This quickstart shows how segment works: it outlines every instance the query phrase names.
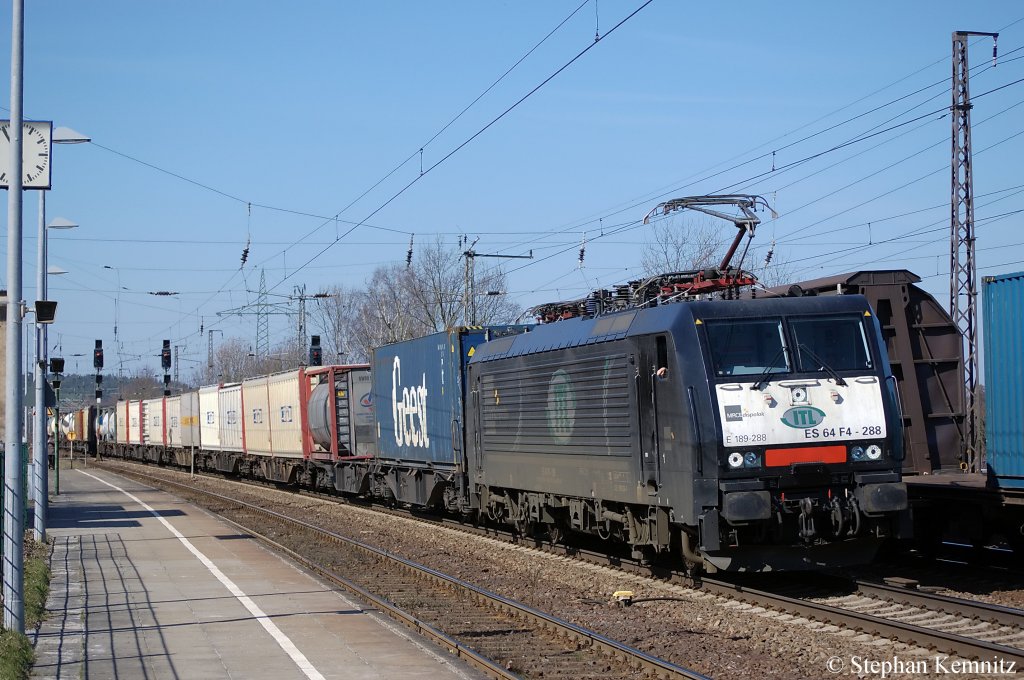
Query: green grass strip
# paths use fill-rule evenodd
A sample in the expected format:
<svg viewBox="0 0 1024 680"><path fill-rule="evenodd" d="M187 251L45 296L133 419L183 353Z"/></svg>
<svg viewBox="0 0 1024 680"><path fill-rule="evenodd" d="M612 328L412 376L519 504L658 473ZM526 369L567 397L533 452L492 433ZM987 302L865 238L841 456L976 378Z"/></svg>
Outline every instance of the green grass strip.
<svg viewBox="0 0 1024 680"><path fill-rule="evenodd" d="M45 614L45 606L49 591L50 573L49 562L50 546L26 538L24 558L24 605L25 629L31 630L40 624ZM3 630L0 634L0 680L21 680L29 677L29 672L34 659L34 652L28 637L20 632Z"/></svg>

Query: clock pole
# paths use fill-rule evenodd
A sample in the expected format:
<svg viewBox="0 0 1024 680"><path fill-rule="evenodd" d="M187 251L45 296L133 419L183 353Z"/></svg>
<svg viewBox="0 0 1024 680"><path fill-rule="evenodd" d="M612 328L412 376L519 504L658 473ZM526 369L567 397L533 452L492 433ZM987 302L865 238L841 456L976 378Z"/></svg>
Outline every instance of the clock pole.
<svg viewBox="0 0 1024 680"><path fill-rule="evenodd" d="M10 170L8 200L7 296L6 309L6 391L4 443L4 506L3 527L4 543L3 566L3 622L6 629L24 633L23 564L24 512L25 508L24 483L21 462L20 438L22 414L21 371L22 337L22 277L23 99L24 0L12 0L11 94L10 99L11 120L8 130L10 137Z"/></svg>

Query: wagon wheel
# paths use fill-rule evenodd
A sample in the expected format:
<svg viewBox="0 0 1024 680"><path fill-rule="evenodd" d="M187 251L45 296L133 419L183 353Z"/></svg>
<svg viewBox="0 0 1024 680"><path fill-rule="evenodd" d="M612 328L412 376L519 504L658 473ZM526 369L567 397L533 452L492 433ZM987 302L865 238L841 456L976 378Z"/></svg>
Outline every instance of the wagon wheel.
<svg viewBox="0 0 1024 680"><path fill-rule="evenodd" d="M514 520L514 525L517 532L522 538L528 538L533 536L536 531L536 524L531 520L527 518L523 518Z"/></svg>
<svg viewBox="0 0 1024 680"><path fill-rule="evenodd" d="M546 525L548 536L552 545L562 544L565 541L566 531L564 527L558 521Z"/></svg>

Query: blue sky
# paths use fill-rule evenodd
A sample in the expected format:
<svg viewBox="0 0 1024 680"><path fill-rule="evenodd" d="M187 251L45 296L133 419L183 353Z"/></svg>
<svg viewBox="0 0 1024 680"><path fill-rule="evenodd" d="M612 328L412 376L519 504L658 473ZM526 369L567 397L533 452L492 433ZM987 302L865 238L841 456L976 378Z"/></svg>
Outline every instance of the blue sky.
<svg viewBox="0 0 1024 680"><path fill-rule="evenodd" d="M991 40L979 40L970 53L979 274L1024 270L1019 161L1024 147L1024 23L1024 5L1015 2L699 3L655 0L606 37L608 31L644 3L623 1L298 3L238 1L159 3L54 0L26 6L25 114L89 134L95 144L57 147L47 215L77 221L80 229L50 235L50 263L70 272L49 281L60 308L50 337L73 371L89 372L93 339L104 339L110 369L158 371L161 338L180 346L182 377L204 364L210 327L255 344L255 316L223 318L216 313L254 303L262 268L272 295L289 295L298 284L313 292L332 285L360 286L377 265L404 260L411 232L418 243L469 234L479 252L536 255L534 261L509 261L509 293L523 308L636 278L648 229L636 223L662 199L721 191L762 193L781 215L759 227L754 256L761 259L774 239L776 256L805 279L864 268L908 268L941 300L948 299L950 119L951 31L999 31L1000 64L991 69ZM25 297L34 300L37 196L25 194ZM420 175L419 148L428 170L589 46L594 46L525 101L381 209L382 205ZM771 173L773 149L777 168L832 148L872 129L885 129L921 116L925 117L783 172ZM570 15L565 23L446 131L425 145L441 128ZM271 317L271 344L294 334L289 316ZM0 12L0 32L9 48L10 9ZM412 159L359 201L358 197L411 155ZM583 269L576 258L585 232L588 245ZM239 272L240 255L251 238L249 263ZM313 259L337 237L365 219L365 223ZM4 49L0 66L8 74L10 49ZM116 302L119 348L113 345ZM149 291L178 291L170 298Z"/></svg>

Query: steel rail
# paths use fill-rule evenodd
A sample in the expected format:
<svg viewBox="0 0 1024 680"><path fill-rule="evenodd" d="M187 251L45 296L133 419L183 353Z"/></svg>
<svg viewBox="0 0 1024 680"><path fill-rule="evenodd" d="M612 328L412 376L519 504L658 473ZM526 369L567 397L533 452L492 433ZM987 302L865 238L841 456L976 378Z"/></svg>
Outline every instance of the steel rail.
<svg viewBox="0 0 1024 680"><path fill-rule="evenodd" d="M249 502L185 484L135 471L121 473L219 500L298 527L332 541L356 548L376 558L391 562L418 576L470 594L477 601L497 611L506 612L562 637L585 644L602 653L617 658L658 678L672 679L710 680L707 676L658 658L578 625L557 618L528 606L381 549ZM359 597L366 599L409 627L428 636L479 668L500 678L517 678L503 668L435 628L398 608L386 600L373 594L348 579L314 563L275 541L229 519L233 523L260 540L282 550L305 566L339 583Z"/></svg>
<svg viewBox="0 0 1024 680"><path fill-rule="evenodd" d="M810 619L841 625L856 630L918 646L928 647L965 658L989 659L994 657L1016 662L1019 667L1024 667L1024 650L925 627L888 619L843 608L747 587L723 581L704 579L702 583L705 589L730 598L769 608L797 614Z"/></svg>
<svg viewBox="0 0 1024 680"><path fill-rule="evenodd" d="M888 584L857 580L855 584L858 592L864 596L878 598L898 603L987 622L1024 629L1024 610L998 605L895 586Z"/></svg>
<svg viewBox="0 0 1024 680"><path fill-rule="evenodd" d="M522 545L624 570L636 574L702 589L720 596L837 625L878 636L967 658L986 658L995 657L1016 661L1019 667L1024 668L1024 650L935 629L888 619L844 608L748 587L741 584L706 578L695 580L683 572L645 564L627 557L610 555L519 537L518 542ZM492 528L470 527L463 523L441 518L436 519L413 515L418 520L449 527L455 525L470 533L492 537L504 534ZM939 596L932 597L944 598L943 607L950 607L956 602L993 612L998 606ZM961 610L937 610L918 598L918 605L929 610L972 617ZM194 490L167 479L166 483ZM1019 620L1005 625L1022 625ZM394 512L398 515L408 517L409 513ZM914 596L910 590L901 596ZM1003 607L1010 612L1017 611Z"/></svg>

